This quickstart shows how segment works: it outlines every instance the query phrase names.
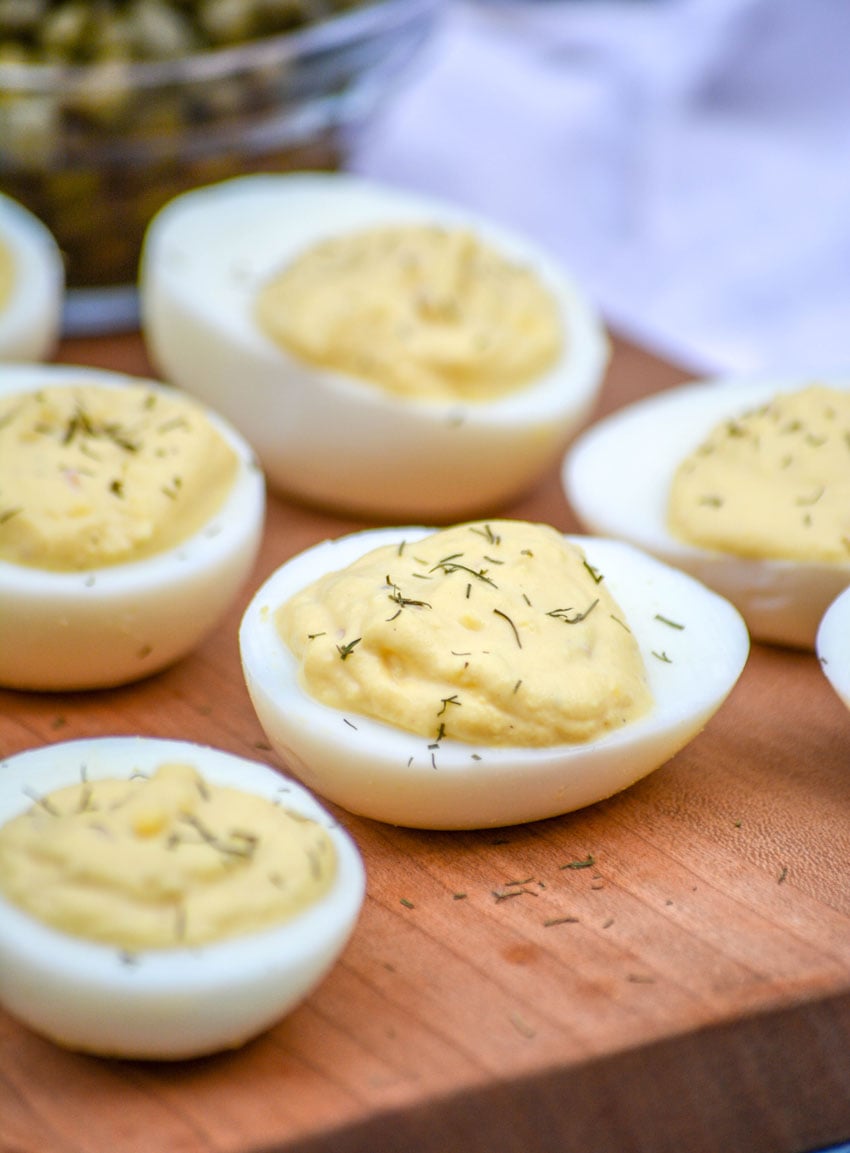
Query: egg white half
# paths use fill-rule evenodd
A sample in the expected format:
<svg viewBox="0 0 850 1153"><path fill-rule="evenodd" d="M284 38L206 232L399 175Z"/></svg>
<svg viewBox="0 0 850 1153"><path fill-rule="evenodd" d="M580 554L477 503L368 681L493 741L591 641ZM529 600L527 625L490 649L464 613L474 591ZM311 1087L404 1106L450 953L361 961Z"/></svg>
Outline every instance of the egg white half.
<svg viewBox="0 0 850 1153"><path fill-rule="evenodd" d="M234 484L222 507L204 527L175 547L137 561L74 572L53 572L0 560L0 685L10 688L47 691L101 688L129 682L155 673L187 654L209 633L229 607L253 567L261 539L265 510L265 481L248 444L228 424L208 410L206 416L236 452L239 464ZM50 386L71 386L86 382L113 389L140 382L139 378L102 370L52 365L26 366L0 366L0 397ZM145 380L145 386L162 390L161 385Z"/></svg>
<svg viewBox="0 0 850 1153"><path fill-rule="evenodd" d="M331 889L317 902L281 926L195 948L152 950L127 956L118 949L65 934L27 915L0 895L0 1001L8 1011L35 1030L70 1048L116 1057L170 1059L193 1057L240 1045L272 1025L299 1002L321 981L341 952L354 928L364 896L365 878L360 854L349 836L306 790L265 765L221 751L185 742L133 737L108 737L51 745L21 753L0 763L0 824L31 807L34 797L85 779L125 778L136 772L150 772L166 761L192 764L213 785L226 785L263 796L325 826L336 850L338 867Z"/></svg>
<svg viewBox="0 0 850 1153"><path fill-rule="evenodd" d="M816 637L816 652L824 673L834 689L846 706L850 710L850 587L848 587L829 605L819 625Z"/></svg>
<svg viewBox="0 0 850 1153"><path fill-rule="evenodd" d="M780 392L797 391L807 383L800 380L726 380L693 382L652 396L606 417L580 435L567 454L561 472L567 499L586 530L626 540L687 571L731 601L741 611L753 639L812 650L818 625L827 606L850 580L850 564L802 563L794 560L748 558L693 546L672 536L666 526L666 510L669 491L676 468L707 436L715 424L761 405ZM850 380L817 379L832 388L850 388Z"/></svg>
<svg viewBox="0 0 850 1153"><path fill-rule="evenodd" d="M149 226L141 261L140 296L144 333L150 355L163 377L199 396L230 419L255 448L271 486L324 506L374 515L382 519L419 518L443 520L495 507L528 487L558 456L593 406L608 357L608 341L595 314L571 279L535 246L469 212L345 174L294 174L244 177L182 195L165 207ZM368 227L407 223L436 223L469 226L509 258L531 265L556 297L566 329L566 349L558 364L530 385L500 399L476 403L426 401L394 396L377 386L300 362L268 338L253 320L254 296L265 281L304 249L326 237Z"/></svg>
<svg viewBox="0 0 850 1153"><path fill-rule="evenodd" d="M44 359L54 350L60 332L65 281L64 267L59 247L47 227L27 209L15 200L0 193L0 243L9 248L15 267L15 273L12 294L4 307L0 307L0 361L35 361Z"/></svg>
<svg viewBox="0 0 850 1153"><path fill-rule="evenodd" d="M519 823L553 816L591 804L620 791L663 764L701 730L732 689L746 662L750 638L736 609L692 579L623 543L586 537L567 537L584 549L588 562L603 575L639 644L647 669L655 705L647 716L588 744L533 748L485 747L445 739L438 743L362 716L347 715L312 698L300 685L296 658L278 636L272 616L281 603L324 573L341 568L374 547L418 539L430 530L410 527L367 531L325 542L303 552L277 570L255 594L240 625L240 644L246 683L258 717L276 752L309 787L353 812L398 825L427 828L483 828Z"/></svg>

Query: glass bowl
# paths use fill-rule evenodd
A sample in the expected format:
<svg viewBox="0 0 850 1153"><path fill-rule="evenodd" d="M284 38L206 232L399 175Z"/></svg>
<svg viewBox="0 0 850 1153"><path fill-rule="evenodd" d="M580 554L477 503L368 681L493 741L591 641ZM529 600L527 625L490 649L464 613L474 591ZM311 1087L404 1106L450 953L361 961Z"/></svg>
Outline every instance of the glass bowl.
<svg viewBox="0 0 850 1153"><path fill-rule="evenodd" d="M101 331L131 326L137 320L135 287L142 236L149 220L164 203L183 191L245 172L340 168L344 164L355 132L364 126L381 101L387 99L432 28L443 0L375 0L290 32L176 59L127 63L120 61L74 66L0 63L0 189L24 204L51 229L65 257L69 295L65 318L66 333Z"/></svg>

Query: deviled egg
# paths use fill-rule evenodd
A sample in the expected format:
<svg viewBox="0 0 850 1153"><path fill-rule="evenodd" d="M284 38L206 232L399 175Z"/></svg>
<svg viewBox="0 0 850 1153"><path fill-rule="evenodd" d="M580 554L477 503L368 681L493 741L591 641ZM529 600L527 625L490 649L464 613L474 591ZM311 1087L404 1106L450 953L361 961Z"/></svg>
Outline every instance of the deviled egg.
<svg viewBox="0 0 850 1153"><path fill-rule="evenodd" d="M812 650L817 628L826 608L850 579L850 469L846 450L850 433L850 381L731 380L692 382L648 398L610 415L582 434L566 455L562 472L565 495L587 531L622 538L691 573L737 605L754 639Z"/></svg>
<svg viewBox="0 0 850 1153"><path fill-rule="evenodd" d="M271 486L317 504L389 519L424 518L441 521L488 510L527 489L558 456L592 408L609 355L604 329L576 284L538 247L468 211L345 174L253 175L192 191L167 204L149 225L141 261L140 292L143 329L150 356L164 377L208 402L237 426L254 446Z"/></svg>
<svg viewBox="0 0 850 1153"><path fill-rule="evenodd" d="M816 652L824 673L832 686L845 705L850 709L850 584L828 607L819 625L816 637Z"/></svg>
<svg viewBox="0 0 850 1153"><path fill-rule="evenodd" d="M162 1059L193 1057L241 1045L287 1013L320 982L343 949L355 925L364 895L364 870L352 840L307 792L269 767L217 750L185 742L131 737L108 737L53 745L24 752L0 762L0 1003L22 1022L64 1046L107 1056Z"/></svg>
<svg viewBox="0 0 850 1153"><path fill-rule="evenodd" d="M736 609L692 578L619 541L564 536L548 526L509 521L467 523L439 532L420 527L372 530L321 543L286 562L258 590L241 621L240 644L246 683L261 724L280 757L309 787L355 813L400 825L428 828L492 827L550 817L594 803L623 789L663 764L701 730L735 684L749 653L749 637Z"/></svg>
<svg viewBox="0 0 850 1153"><path fill-rule="evenodd" d="M0 193L0 361L34 361L44 359L52 352L57 342L61 325L65 278L61 253L55 240L46 226L18 201Z"/></svg>
<svg viewBox="0 0 850 1153"><path fill-rule="evenodd" d="M249 574L259 547L265 508L264 480L249 446L234 429L195 400L152 381L88 368L43 365L0 367L0 685L17 689L66 690L97 688L128 682L154 673L188 653L221 619Z"/></svg>

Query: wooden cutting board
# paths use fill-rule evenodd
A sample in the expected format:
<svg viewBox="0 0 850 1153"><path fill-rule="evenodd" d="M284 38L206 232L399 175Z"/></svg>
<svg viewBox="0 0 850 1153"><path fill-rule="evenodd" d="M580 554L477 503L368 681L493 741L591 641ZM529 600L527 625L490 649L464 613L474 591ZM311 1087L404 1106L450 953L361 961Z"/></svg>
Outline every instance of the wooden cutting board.
<svg viewBox="0 0 850 1153"><path fill-rule="evenodd" d="M268 1033L238 1052L173 1066L100 1060L61 1051L0 1012L0 1153L254 1153L261 1150L307 1153L632 1153L798 1153L850 1135L850 720L812 655L755 646L740 682L703 734L662 769L615 799L561 818L496 832L434 833L397 829L338 813L361 847L368 873L368 895L360 923L340 963L309 1000ZM192 657L152 680L110 692L53 695L0 692L0 757L48 742L105 734L140 734L195 739L274 764L241 679L236 627L253 589L290 555L318 540L366 526L271 498L264 547L251 583L220 629ZM685 379L682 372L618 340L598 414ZM61 360L149 373L142 344L135 335L63 344ZM578 531L554 471L505 513Z"/></svg>

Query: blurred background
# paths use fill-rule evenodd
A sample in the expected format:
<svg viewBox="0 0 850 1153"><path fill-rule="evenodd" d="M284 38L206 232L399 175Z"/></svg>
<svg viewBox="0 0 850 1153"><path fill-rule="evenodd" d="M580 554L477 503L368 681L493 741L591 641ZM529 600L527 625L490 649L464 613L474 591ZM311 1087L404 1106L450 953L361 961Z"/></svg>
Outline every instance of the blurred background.
<svg viewBox="0 0 850 1153"><path fill-rule="evenodd" d="M544 243L583 282L614 329L696 372L757 374L842 373L847 367L850 305L850 4L845 0L340 0L0 0L0 190L22 201L59 235L76 301L71 324L133 324L133 292L115 292L133 282L143 226L160 205L183 189L246 171L343 166L403 187L435 194L481 210ZM91 13L115 15L94 28Z"/></svg>

